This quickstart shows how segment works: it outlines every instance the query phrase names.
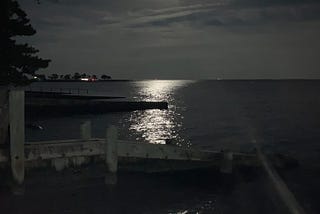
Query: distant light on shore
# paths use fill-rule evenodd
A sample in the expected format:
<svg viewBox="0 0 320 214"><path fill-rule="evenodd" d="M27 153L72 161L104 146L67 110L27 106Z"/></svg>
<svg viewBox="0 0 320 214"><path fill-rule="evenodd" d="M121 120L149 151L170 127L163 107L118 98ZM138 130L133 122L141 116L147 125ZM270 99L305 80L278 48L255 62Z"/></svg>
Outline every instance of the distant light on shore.
<svg viewBox="0 0 320 214"><path fill-rule="evenodd" d="M98 80L95 78L80 78L81 81L86 81L93 82Z"/></svg>

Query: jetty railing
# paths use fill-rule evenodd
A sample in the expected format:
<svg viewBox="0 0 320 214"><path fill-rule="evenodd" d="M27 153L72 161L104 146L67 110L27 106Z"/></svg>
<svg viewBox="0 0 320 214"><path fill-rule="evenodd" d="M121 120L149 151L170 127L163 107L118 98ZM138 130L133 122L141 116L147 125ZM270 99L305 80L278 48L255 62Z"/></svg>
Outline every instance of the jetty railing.
<svg viewBox="0 0 320 214"><path fill-rule="evenodd" d="M87 121L80 126L81 135L81 139L32 142L25 142L24 117L24 90L11 90L9 94L10 122L10 159L6 157L5 152L0 151L0 163L10 162L13 179L18 185L24 183L24 175L25 167L30 168L42 167L45 161L49 161L49 165L54 166L57 171L59 171L70 166L78 166L90 162L90 157L95 157L99 160L105 162L106 167L106 171L110 178L107 183L111 183L115 182L116 178L115 174L118 169L118 159L121 158L160 160L192 161L204 166L212 165L216 165L220 166L222 172L231 173L233 162L245 164L251 163L257 164L257 160L256 155L249 154L235 153L228 151L202 151L194 149L179 147L172 145L166 145L143 143L120 140L117 137L117 129L113 125L106 130L106 139L91 138L91 122Z"/></svg>

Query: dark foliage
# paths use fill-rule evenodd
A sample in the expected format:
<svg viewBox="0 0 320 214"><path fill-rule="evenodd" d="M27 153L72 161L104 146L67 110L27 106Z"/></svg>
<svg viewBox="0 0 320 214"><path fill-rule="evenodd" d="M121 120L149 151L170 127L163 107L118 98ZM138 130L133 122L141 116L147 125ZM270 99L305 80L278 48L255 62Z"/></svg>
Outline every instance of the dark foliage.
<svg viewBox="0 0 320 214"><path fill-rule="evenodd" d="M111 79L111 76L109 76L104 74L102 75L101 76L102 81L103 80L107 80Z"/></svg>
<svg viewBox="0 0 320 214"><path fill-rule="evenodd" d="M1 28L0 65L0 84L10 84L21 85L29 83L27 75L35 75L35 73L38 69L47 67L50 61L50 60L40 58L36 55L39 51L33 47L26 44L17 44L17 41L14 39L18 36L31 36L36 33L35 29L31 26L30 21L27 17L26 13L21 9L17 1L11 0L1 0L0 6L1 14L0 12L1 19L0 30Z"/></svg>
<svg viewBox="0 0 320 214"><path fill-rule="evenodd" d="M76 73L74 73L73 78L74 80L78 80L82 77L81 76L77 71Z"/></svg>

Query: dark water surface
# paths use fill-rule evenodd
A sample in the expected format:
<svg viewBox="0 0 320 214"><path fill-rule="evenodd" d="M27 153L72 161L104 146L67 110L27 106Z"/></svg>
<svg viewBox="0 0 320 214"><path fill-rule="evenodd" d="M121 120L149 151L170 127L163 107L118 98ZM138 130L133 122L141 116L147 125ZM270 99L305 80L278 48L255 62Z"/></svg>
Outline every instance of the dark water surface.
<svg viewBox="0 0 320 214"><path fill-rule="evenodd" d="M100 115L86 115L55 118L34 118L32 122L43 126L45 130L26 130L27 140L32 141L75 138L79 138L79 125L86 120L92 120L93 137L104 137L106 127L112 124L118 127L121 139L129 139L154 143L163 143L169 138L178 145L202 148L211 150L218 149L231 149L239 151L252 151L254 147L253 141L259 142L266 153L279 153L291 155L299 160L300 166L296 169L285 171L279 171L291 190L309 213L320 213L320 208L316 199L320 190L319 184L320 170L320 81L193 81L171 80L154 80L150 81L79 83L36 83L31 86L33 90L61 90L59 88L88 89L89 94L117 96L124 96L129 100L169 101L169 110L152 110L104 114ZM232 191L226 194L213 188L208 191L193 189L194 195L189 192L190 185L180 189L173 188L174 194L167 189L173 187L169 185L161 186L164 191L161 199L153 199L163 201L165 197L169 197L171 203L159 203L136 213L256 213L271 213L265 207L270 207L262 196L267 184L259 178L249 181L237 182ZM247 211L245 207L250 206L250 200L261 196L260 203ZM201 210L198 206L210 206L205 204L219 203L213 209ZM188 191L183 197L176 192ZM127 210L119 213L131 213ZM213 184L219 181L212 179ZM146 191L140 194L151 194ZM182 207L174 208L178 204ZM124 202L131 201L127 198ZM240 212L232 212L238 209ZM173 203L176 198L177 203Z"/></svg>
<svg viewBox="0 0 320 214"><path fill-rule="evenodd" d="M265 141L268 148L273 149L280 149L281 145L288 144L298 146L302 141L304 146L312 144L320 139L320 81L205 81L155 80L151 81L117 82L85 83L35 83L31 89L44 88L79 88L88 89L90 94L117 96L124 96L130 100L169 101L169 110L150 110L125 113L114 113L99 115L88 115L36 120L46 129L43 131L27 130L27 139L31 141L50 139L74 138L79 136L79 124L86 120L91 120L93 125L93 136L104 137L106 127L111 124L118 126L122 137L155 143L164 143L164 139L175 139L177 144L205 147L212 149L230 147L240 149L250 149L252 139L259 139Z"/></svg>

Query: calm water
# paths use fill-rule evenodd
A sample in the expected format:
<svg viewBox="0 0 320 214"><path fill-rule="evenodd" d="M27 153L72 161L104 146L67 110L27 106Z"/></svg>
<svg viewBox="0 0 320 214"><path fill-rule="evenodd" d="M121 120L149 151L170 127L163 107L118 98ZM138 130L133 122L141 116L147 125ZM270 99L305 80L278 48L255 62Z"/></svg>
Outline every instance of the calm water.
<svg viewBox="0 0 320 214"><path fill-rule="evenodd" d="M152 143L164 143L169 139L177 145L207 149L224 149L228 148L241 151L252 151L254 146L251 142L256 141L261 143L265 152L287 154L299 159L300 167L292 170L279 172L295 195L309 213L317 213L320 209L317 199L320 189L319 181L320 173L320 81L192 81L170 80L153 80L148 81L89 83L37 83L32 85L33 90L61 90L58 88L88 89L89 94L117 96L124 96L129 100L168 101L169 105L169 110L152 110L92 115L86 115L55 118L34 118L32 122L43 126L45 130L26 130L27 140L31 141L75 138L79 138L79 125L85 121L91 120L93 128L93 137L104 137L106 128L110 125L117 125L121 139L128 139ZM271 205L270 198L266 192L271 189L264 178L252 178L248 181L242 177L236 178L229 190L216 188L222 185L217 176L209 177L195 174L191 183L180 186L183 179L176 181L169 178L165 181L142 179L126 181L119 188L131 188L129 197L127 190L115 192L116 201L113 208L122 210L122 213L209 213L236 213L276 213ZM99 188L87 190L89 192L79 192L81 198L87 197L86 203L80 202L88 209L94 205L100 206L96 200L89 200L98 192L103 190ZM131 211L127 210L116 200L126 203ZM210 179L199 186L200 179L206 178ZM145 201L147 205L137 199ZM74 198L69 200L74 202Z"/></svg>
<svg viewBox="0 0 320 214"><path fill-rule="evenodd" d="M154 143L163 143L169 138L178 145L204 147L210 149L230 148L242 150L252 150L252 140L258 140L271 149L281 149L283 145L297 146L297 144L312 144L320 140L320 81L195 81L173 80L153 80L151 81L117 82L91 83L37 83L31 86L34 91L38 89L57 90L61 88L77 88L88 89L90 94L117 96L124 96L130 100L163 101L168 101L170 110L155 110L137 111L126 113L114 113L99 115L87 115L57 118L42 119L34 121L44 127L44 131L27 130L27 139L31 141L79 137L79 127L81 123L91 119L93 127L93 135L97 137L104 137L106 127L111 124L116 125L119 129L121 138L132 139Z"/></svg>

